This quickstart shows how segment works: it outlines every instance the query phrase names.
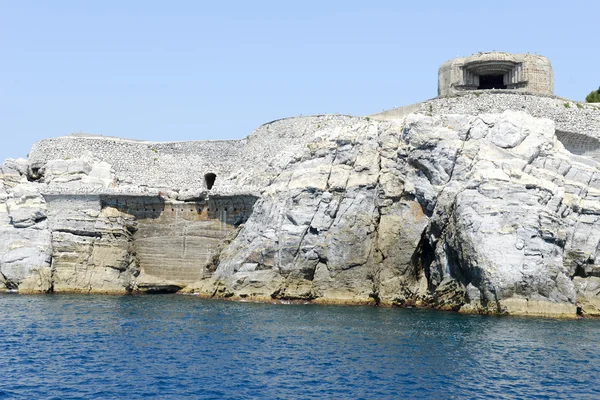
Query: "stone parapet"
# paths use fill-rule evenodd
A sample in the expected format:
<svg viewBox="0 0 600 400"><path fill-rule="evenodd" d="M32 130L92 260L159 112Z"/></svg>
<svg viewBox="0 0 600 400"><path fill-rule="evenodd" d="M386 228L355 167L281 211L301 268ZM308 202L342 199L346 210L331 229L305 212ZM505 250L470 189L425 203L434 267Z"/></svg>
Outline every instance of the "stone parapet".
<svg viewBox="0 0 600 400"><path fill-rule="evenodd" d="M388 110L368 116L378 120L388 120L406 117L405 109L416 113L437 115L446 113L477 115L484 113L496 113L508 110L515 110L524 111L535 117L548 118L554 120L557 126L557 130L569 132L577 132L600 137L600 104L573 101L552 95L543 95L526 92L500 90L502 91L482 91L466 92L450 96L433 98L420 103Z"/></svg>

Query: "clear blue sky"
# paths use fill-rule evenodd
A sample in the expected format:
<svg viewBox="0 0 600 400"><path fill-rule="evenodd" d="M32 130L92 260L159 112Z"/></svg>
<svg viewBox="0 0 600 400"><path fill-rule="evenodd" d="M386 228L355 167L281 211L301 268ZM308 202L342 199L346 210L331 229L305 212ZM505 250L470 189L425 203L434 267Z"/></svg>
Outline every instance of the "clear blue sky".
<svg viewBox="0 0 600 400"><path fill-rule="evenodd" d="M449 59L482 51L536 52L550 58L555 72L555 94L575 100L583 100L586 94L600 85L600 1L456 1L257 1L163 1L139 0L66 1L0 0L0 158L25 156L36 140L79 132L161 141L242 138L262 123L282 117L323 113L367 114L435 97L438 65Z"/></svg>

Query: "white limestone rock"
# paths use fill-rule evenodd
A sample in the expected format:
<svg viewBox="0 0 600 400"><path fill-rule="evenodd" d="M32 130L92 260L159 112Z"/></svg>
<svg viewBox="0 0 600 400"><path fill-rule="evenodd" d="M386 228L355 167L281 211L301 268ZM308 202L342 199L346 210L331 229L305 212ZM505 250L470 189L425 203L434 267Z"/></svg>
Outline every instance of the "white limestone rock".
<svg viewBox="0 0 600 400"><path fill-rule="evenodd" d="M575 316L578 292L572 278L575 269L593 260L600 238L589 232L597 232L596 219L597 201L584 193L598 166L579 163L557 143L551 120L536 119L524 113L508 111L502 114L477 117L450 115L435 117L411 114L403 124L358 122L350 129L322 132L292 161L266 189L253 214L230 245L221 252L215 273L198 287L244 297L304 299L327 302L379 302L385 304L416 304L474 312ZM581 239L572 236L581 230Z"/></svg>
<svg viewBox="0 0 600 400"><path fill-rule="evenodd" d="M197 281L185 289L205 295L242 298L423 306L472 312L575 317L576 313L600 315L597 290L600 273L600 167L593 159L570 154L556 139L553 121L508 110L501 114L461 115L409 115L405 120L383 121L346 117L295 118L266 124L247 139L233 144L190 144L190 155L182 144L151 144L73 138L59 143L99 150L93 157L45 160L39 144L27 171L41 170L41 182L26 182L23 165L2 168L0 176L0 234L3 239L0 246L0 266L6 286L20 284L66 291L122 292L142 288L158 291L178 290L182 283L146 273L135 252L136 215L103 200L107 193L121 193L128 199L147 195L181 204L201 199L258 198L248 219L235 222L238 227L229 237L199 209L171 224L167 218L180 218L174 205L170 214L157 210L154 216L167 233L174 225L182 228L174 242L152 239L152 255L171 252L168 243L188 243L186 237L192 232L196 254L214 254L211 262L196 265ZM149 154L154 161L128 165L113 154L121 146L137 158ZM212 189L205 188L204 173L213 172L218 176ZM20 260L29 260L38 266L27 272ZM221 165L214 150L224 151ZM22 242L26 232L35 241ZM68 154L65 145L54 153ZM152 221L146 221L145 230L153 228ZM222 218L231 209L218 210ZM217 236L222 243L213 247Z"/></svg>
<svg viewBox="0 0 600 400"><path fill-rule="evenodd" d="M50 272L52 249L50 240L51 236L46 217L46 204L39 191L40 184L27 182L16 169L12 170L22 178L16 179L15 173L6 174L5 168L4 183L0 189L0 279L7 289L18 289L24 292L45 292L50 291L52 286ZM21 168L23 174L27 168Z"/></svg>
<svg viewBox="0 0 600 400"><path fill-rule="evenodd" d="M92 188L104 189L115 185L115 175L110 164L104 161L100 161L89 156L83 156L79 158L64 160L52 160L45 164L42 171L44 183L51 187L59 187L74 190L81 188L86 188L89 190Z"/></svg>

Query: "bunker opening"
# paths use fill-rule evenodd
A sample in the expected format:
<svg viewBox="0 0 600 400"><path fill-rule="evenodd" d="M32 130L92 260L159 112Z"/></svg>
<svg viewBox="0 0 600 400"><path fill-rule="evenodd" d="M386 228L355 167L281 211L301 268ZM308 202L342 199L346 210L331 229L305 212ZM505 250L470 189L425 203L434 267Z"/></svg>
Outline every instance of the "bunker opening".
<svg viewBox="0 0 600 400"><path fill-rule="evenodd" d="M216 178L216 174L212 173L206 173L204 177L205 179L205 183L208 190L211 190L215 182Z"/></svg>
<svg viewBox="0 0 600 400"><path fill-rule="evenodd" d="M479 84L478 89L482 90L489 89L505 89L508 87L504 83L504 79L503 75L481 75L479 78Z"/></svg>

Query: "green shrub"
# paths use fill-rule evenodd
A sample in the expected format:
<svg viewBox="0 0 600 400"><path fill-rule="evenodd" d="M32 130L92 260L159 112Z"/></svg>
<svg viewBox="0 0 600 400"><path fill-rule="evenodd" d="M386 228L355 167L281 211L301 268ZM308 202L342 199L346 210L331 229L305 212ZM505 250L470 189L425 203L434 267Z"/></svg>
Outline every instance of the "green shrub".
<svg viewBox="0 0 600 400"><path fill-rule="evenodd" d="M589 93L586 97L586 102L589 103L600 103L600 88L598 88L598 90L593 91Z"/></svg>
<svg viewBox="0 0 600 400"><path fill-rule="evenodd" d="M570 104L567 102L565 102L564 105L565 108L570 108Z"/></svg>

